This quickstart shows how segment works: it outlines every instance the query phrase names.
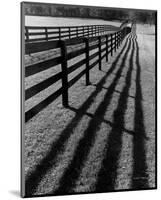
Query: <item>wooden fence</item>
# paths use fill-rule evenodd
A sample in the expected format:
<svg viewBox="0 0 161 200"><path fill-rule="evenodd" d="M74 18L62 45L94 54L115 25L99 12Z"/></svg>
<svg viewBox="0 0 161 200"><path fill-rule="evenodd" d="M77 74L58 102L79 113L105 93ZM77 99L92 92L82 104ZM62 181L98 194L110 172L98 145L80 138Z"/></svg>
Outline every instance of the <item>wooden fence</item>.
<svg viewBox="0 0 161 200"><path fill-rule="evenodd" d="M28 54L54 49L59 49L61 54L57 57L34 64L25 67L25 78L30 76L46 70L59 64L61 65L61 71L47 79L25 90L25 101L31 98L35 95L44 90L58 81L61 80L62 84L62 87L58 89L52 94L32 108L25 113L25 123L47 106L51 103L58 97L62 94L62 100L63 106L68 107L68 89L80 79L84 74L87 86L90 82L90 70L98 64L100 70L101 70L102 60L105 57L107 62L108 60L109 53L112 57L114 51L119 47L124 38L132 29L126 27L126 28L112 34L105 35L86 38L85 37L75 38L65 40L51 41L42 42L26 43L25 48L25 53ZM72 80L68 81L68 75L84 65L85 67L79 74L75 76ZM70 66L69 67L68 61L73 58L85 54L85 58ZM78 44L82 44L84 48L76 49L71 52L67 52L67 47L72 45L76 45ZM90 61L94 59L96 59L91 65ZM92 54L91 53L92 50L98 50Z"/></svg>
<svg viewBox="0 0 161 200"><path fill-rule="evenodd" d="M103 34L107 34L107 32L112 31L118 31L119 28L109 25L91 25L87 26L76 26L66 27L68 26L60 27L44 27L30 26L26 26L25 29L25 42L32 42L43 41L54 40L69 39L77 37L90 37L99 35Z"/></svg>

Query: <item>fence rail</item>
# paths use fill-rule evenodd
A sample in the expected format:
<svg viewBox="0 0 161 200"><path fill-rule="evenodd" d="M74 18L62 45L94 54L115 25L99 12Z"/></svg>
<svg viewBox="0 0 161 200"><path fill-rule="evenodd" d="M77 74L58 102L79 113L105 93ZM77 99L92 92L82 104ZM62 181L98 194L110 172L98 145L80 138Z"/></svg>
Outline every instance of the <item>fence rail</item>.
<svg viewBox="0 0 161 200"><path fill-rule="evenodd" d="M110 25L90 25L86 26L76 26L66 27L68 26L60 27L47 27L29 26L25 26L25 41L26 43L30 42L34 42L45 41L53 40L70 39L76 37L90 37L97 36L101 34L107 34L107 32L112 31L118 31L119 29L120 28Z"/></svg>
<svg viewBox="0 0 161 200"><path fill-rule="evenodd" d="M58 89L52 94L32 108L25 113L25 123L29 120L52 102L58 97L62 94L62 102L63 106L68 107L68 89L73 85L85 74L85 84L89 86L90 80L90 70L98 64L100 71L102 66L102 59L105 58L107 62L109 53L112 57L114 51L118 48L125 37L132 29L126 27L126 28L112 34L105 35L92 37L88 38L83 37L64 40L54 41L50 41L35 43L27 43L25 46L25 50L26 54L35 53L47 50L58 48L60 51L60 55L57 57L34 64L25 67L25 77L28 77L51 68L51 67L55 67L59 64L61 64L61 71L56 74L29 88L25 90L25 100L27 100L60 80L62 83L62 87ZM68 75L81 67L85 66L82 71L69 81L68 79ZM85 54L85 58L78 61L74 64L70 65L68 63L69 60L78 56ZM76 44L82 44L82 48L78 49L74 49L74 51L70 52L67 51L67 47L71 45L75 45ZM89 62L95 59L93 63ZM91 52L94 50L94 53Z"/></svg>

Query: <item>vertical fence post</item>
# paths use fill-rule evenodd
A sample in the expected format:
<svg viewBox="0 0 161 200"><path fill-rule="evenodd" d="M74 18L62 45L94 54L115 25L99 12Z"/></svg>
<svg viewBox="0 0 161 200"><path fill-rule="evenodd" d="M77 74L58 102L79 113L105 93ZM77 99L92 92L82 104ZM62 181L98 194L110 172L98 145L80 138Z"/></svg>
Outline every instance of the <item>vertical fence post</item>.
<svg viewBox="0 0 161 200"><path fill-rule="evenodd" d="M61 40L61 28L59 26L59 40Z"/></svg>
<svg viewBox="0 0 161 200"><path fill-rule="evenodd" d="M120 35L121 32L119 30L118 37L118 48L120 45L120 39L121 33Z"/></svg>
<svg viewBox="0 0 161 200"><path fill-rule="evenodd" d="M86 61L86 85L89 85L90 84L89 71L89 39L88 38L84 38L85 44L85 53L86 59L85 57Z"/></svg>
<svg viewBox="0 0 161 200"><path fill-rule="evenodd" d="M85 34L84 29L84 25L83 27L83 38Z"/></svg>
<svg viewBox="0 0 161 200"><path fill-rule="evenodd" d="M78 38L78 27L76 27L76 35Z"/></svg>
<svg viewBox="0 0 161 200"><path fill-rule="evenodd" d="M48 40L48 36L47 27L45 27L45 33L47 42Z"/></svg>
<svg viewBox="0 0 161 200"><path fill-rule="evenodd" d="M108 63L108 35L104 36L106 37L106 60Z"/></svg>
<svg viewBox="0 0 161 200"><path fill-rule="evenodd" d="M61 49L62 65L61 63L62 71L62 102L64 107L68 107L68 78L67 63L67 50L65 41L61 40Z"/></svg>
<svg viewBox="0 0 161 200"><path fill-rule="evenodd" d="M98 43L99 49L99 70L101 70L101 36L98 36L99 45Z"/></svg>
<svg viewBox="0 0 161 200"><path fill-rule="evenodd" d="M114 34L115 38L114 44L115 52L116 52L117 39L117 33Z"/></svg>
<svg viewBox="0 0 161 200"><path fill-rule="evenodd" d="M116 36L116 50L118 47L118 35L119 35L117 31Z"/></svg>
<svg viewBox="0 0 161 200"><path fill-rule="evenodd" d="M25 31L26 35L25 33L26 37L26 42L29 42L29 32L27 27L25 27Z"/></svg>
<svg viewBox="0 0 161 200"><path fill-rule="evenodd" d="M71 28L69 26L69 40L71 37Z"/></svg>
<svg viewBox="0 0 161 200"><path fill-rule="evenodd" d="M94 32L93 25L91 27L92 34L91 35L93 38L94 34L93 36Z"/></svg>
<svg viewBox="0 0 161 200"><path fill-rule="evenodd" d="M111 56L113 56L113 34L111 34Z"/></svg>

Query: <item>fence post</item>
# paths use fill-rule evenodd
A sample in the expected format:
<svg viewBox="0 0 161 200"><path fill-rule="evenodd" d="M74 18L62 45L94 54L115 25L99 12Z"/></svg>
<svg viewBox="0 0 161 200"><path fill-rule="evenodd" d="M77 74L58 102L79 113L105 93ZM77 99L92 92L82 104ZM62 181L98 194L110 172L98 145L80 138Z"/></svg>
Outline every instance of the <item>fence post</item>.
<svg viewBox="0 0 161 200"><path fill-rule="evenodd" d="M48 36L47 27L45 27L45 33L47 42L48 40Z"/></svg>
<svg viewBox="0 0 161 200"><path fill-rule="evenodd" d="M93 35L93 25L92 27L92 37Z"/></svg>
<svg viewBox="0 0 161 200"><path fill-rule="evenodd" d="M28 29L29 28L25 27L26 35L26 42L29 42L29 34Z"/></svg>
<svg viewBox="0 0 161 200"><path fill-rule="evenodd" d="M119 31L118 40L118 48L120 45L121 33L121 31Z"/></svg>
<svg viewBox="0 0 161 200"><path fill-rule="evenodd" d="M71 31L70 33L71 29L69 26L69 40L71 37Z"/></svg>
<svg viewBox="0 0 161 200"><path fill-rule="evenodd" d="M78 27L76 27L76 37L78 37Z"/></svg>
<svg viewBox="0 0 161 200"><path fill-rule="evenodd" d="M99 49L99 70L101 70L101 36L98 36L99 44L98 43Z"/></svg>
<svg viewBox="0 0 161 200"><path fill-rule="evenodd" d="M81 35L83 38L83 27L81 27Z"/></svg>
<svg viewBox="0 0 161 200"><path fill-rule="evenodd" d="M89 85L90 84L89 71L89 39L88 38L84 38L85 44L85 48L86 62L86 85Z"/></svg>
<svg viewBox="0 0 161 200"><path fill-rule="evenodd" d="M114 40L115 46L115 53L116 51L117 39L117 33L115 33L115 42Z"/></svg>
<svg viewBox="0 0 161 200"><path fill-rule="evenodd" d="M83 38L85 34L84 29L84 25L83 27Z"/></svg>
<svg viewBox="0 0 161 200"><path fill-rule="evenodd" d="M108 35L104 36L106 37L106 60L108 63Z"/></svg>
<svg viewBox="0 0 161 200"><path fill-rule="evenodd" d="M111 33L111 56L113 56L113 35Z"/></svg>
<svg viewBox="0 0 161 200"><path fill-rule="evenodd" d="M59 26L59 40L61 40L61 28Z"/></svg>
<svg viewBox="0 0 161 200"><path fill-rule="evenodd" d="M62 71L62 102L64 107L68 107L68 78L67 63L67 50L65 41L61 40L61 49L62 65L61 63Z"/></svg>

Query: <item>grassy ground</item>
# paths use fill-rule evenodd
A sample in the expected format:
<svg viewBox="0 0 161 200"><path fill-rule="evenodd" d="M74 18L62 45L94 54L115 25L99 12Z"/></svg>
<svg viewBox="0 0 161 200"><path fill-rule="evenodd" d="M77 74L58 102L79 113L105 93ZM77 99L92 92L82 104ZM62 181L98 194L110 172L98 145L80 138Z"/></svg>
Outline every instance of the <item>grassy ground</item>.
<svg viewBox="0 0 161 200"><path fill-rule="evenodd" d="M64 194L76 192L96 192L110 191L124 189L132 189L151 188L155 187L155 52L155 35L147 33L152 32L152 27L144 27L137 25L137 38L134 34L127 37L112 58L110 58L108 63L103 61L102 71L99 71L97 66L90 71L90 77L91 85L85 87L85 79L83 76L69 91L69 103L70 107L66 109L62 106L61 97L57 99L37 115L25 125L25 163L26 185L26 192L28 195L55 194ZM26 109L28 109L54 90L55 85L43 92L26 103ZM38 78L38 81L51 75L56 72L52 69L47 72ZM32 85L32 80L36 81L36 76L26 82Z"/></svg>
<svg viewBox="0 0 161 200"><path fill-rule="evenodd" d="M25 16L25 25L28 26L70 26L92 25L102 25L104 24L108 25L119 26L121 23L117 21L110 21L98 19L94 19L80 18L70 18L64 17L66 18L56 17L52 17L34 16Z"/></svg>

